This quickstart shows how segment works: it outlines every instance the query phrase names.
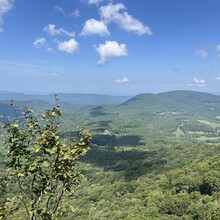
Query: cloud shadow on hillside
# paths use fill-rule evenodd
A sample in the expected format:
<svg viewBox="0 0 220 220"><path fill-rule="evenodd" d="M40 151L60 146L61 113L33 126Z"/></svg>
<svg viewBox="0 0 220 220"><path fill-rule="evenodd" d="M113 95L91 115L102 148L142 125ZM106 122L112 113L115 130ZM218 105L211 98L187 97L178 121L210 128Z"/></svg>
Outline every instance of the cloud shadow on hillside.
<svg viewBox="0 0 220 220"><path fill-rule="evenodd" d="M158 155L158 152L154 150L150 151L136 150L138 149L128 150L121 150L119 151L114 148L108 147L101 147L96 145L91 147L91 149L81 160L82 162L91 163L103 169L103 172L114 171L123 173L127 181L138 178L141 176L151 172L158 168L160 168L166 164L165 160L160 159L160 155Z"/></svg>
<svg viewBox="0 0 220 220"><path fill-rule="evenodd" d="M92 141L91 148L80 160L83 162L92 164L100 168L105 172L113 171L115 172L119 172L124 175L124 176L127 181L138 178L143 175L153 172L157 169L161 169L166 163L166 160L161 159L164 154L163 150L158 151L154 150L145 151L140 149L139 146L144 146L141 136L131 135L120 136L99 134L100 135L94 135ZM77 132L73 132L68 134L69 137L77 136Z"/></svg>
<svg viewBox="0 0 220 220"><path fill-rule="evenodd" d="M135 146L133 147L139 146L144 143L141 142L141 137L136 135L130 135L120 136L112 135L106 134L108 135L103 134L93 135L92 143L101 146L113 147L128 146Z"/></svg>

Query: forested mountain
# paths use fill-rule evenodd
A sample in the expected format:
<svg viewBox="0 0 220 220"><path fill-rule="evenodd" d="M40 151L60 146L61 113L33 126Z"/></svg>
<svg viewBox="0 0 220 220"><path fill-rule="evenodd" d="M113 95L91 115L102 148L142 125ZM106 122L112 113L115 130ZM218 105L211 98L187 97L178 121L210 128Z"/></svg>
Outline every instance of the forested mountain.
<svg viewBox="0 0 220 220"><path fill-rule="evenodd" d="M87 94L79 94L63 93L59 93L61 94L57 94L59 98L61 103L65 106L70 107L78 107L88 105L104 105L119 104L123 102L129 98L130 97L122 96L111 96L107 95ZM47 102L50 104L54 105L54 94L44 95L24 94L20 93L8 92L0 92L0 100L8 100L25 101L29 101L27 102L26 102L27 106L29 104L28 102L34 100L38 100Z"/></svg>
<svg viewBox="0 0 220 220"><path fill-rule="evenodd" d="M61 132L63 136L74 137L75 133L75 128L79 125L91 130L93 137L89 152L80 161L79 166L81 171L85 176L80 187L76 189L75 197L69 201L75 209L67 219L125 219L129 220L142 219L150 220L159 219L191 219L195 220L212 219L220 219L220 168L219 164L220 146L220 96L204 93L188 91L173 91L159 94L141 94L123 102L112 105L86 105L77 110L64 113L62 120Z"/></svg>
<svg viewBox="0 0 220 220"><path fill-rule="evenodd" d="M131 143L131 137L135 140L143 140L135 143L138 145L155 142L163 143L172 139L179 142L179 138L184 139L180 141L199 139L209 142L214 142L218 140L218 135L220 123L220 96L203 93L187 91L174 91L172 92L157 94L144 94L138 95L119 105L109 106L85 106L73 115L74 121L75 122L90 128L100 137L99 140L106 141L112 134L116 139L120 136L124 137L120 139L124 139L130 135L128 139ZM67 116L71 118L71 114ZM174 138L178 136L178 140Z"/></svg>
<svg viewBox="0 0 220 220"><path fill-rule="evenodd" d="M187 114L198 114L199 112L202 114L206 113L209 114L212 112L218 112L220 107L219 108L220 102L220 96L210 94L206 93L202 93L190 91L174 91L170 92L156 94L141 94L134 97L125 102L121 105L127 108L140 109L144 109L147 111L151 111L157 113L163 113L164 111L177 112L184 112Z"/></svg>

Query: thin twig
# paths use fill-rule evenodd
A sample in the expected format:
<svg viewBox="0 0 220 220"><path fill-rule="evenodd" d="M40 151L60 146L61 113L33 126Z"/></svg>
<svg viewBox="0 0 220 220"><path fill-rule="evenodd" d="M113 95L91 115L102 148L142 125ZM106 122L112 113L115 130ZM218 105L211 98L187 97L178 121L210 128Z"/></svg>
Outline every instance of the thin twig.
<svg viewBox="0 0 220 220"><path fill-rule="evenodd" d="M20 191L21 195L22 195L22 199L21 200L24 206L27 213L29 219L31 219L30 213L27 206L25 197L21 184L20 179L17 175L17 179Z"/></svg>

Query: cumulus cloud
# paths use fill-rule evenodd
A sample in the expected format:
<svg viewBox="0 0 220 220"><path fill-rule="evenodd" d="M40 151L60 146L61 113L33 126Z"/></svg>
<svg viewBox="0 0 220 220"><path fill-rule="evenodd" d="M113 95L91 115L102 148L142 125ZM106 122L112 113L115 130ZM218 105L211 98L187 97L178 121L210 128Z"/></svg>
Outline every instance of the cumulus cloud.
<svg viewBox="0 0 220 220"><path fill-rule="evenodd" d="M120 79L118 78L115 80L113 81L116 83L122 84L123 83L127 83L131 81L126 77L124 77Z"/></svg>
<svg viewBox="0 0 220 220"><path fill-rule="evenodd" d="M126 8L123 3L113 4L111 3L107 5L100 7L99 12L101 17L104 21L106 23L114 22L115 23L119 26L118 27L128 32L133 32L138 35L142 35L146 34L151 35L153 34L151 29L147 26L146 26L141 22L130 15L126 12Z"/></svg>
<svg viewBox="0 0 220 220"><path fill-rule="evenodd" d="M70 37L74 37L75 36L75 32L69 32L62 28L56 29L56 28L55 24L50 24L46 26L45 26L43 30L44 31L48 33L48 34L52 36L61 35L66 35Z"/></svg>
<svg viewBox="0 0 220 220"><path fill-rule="evenodd" d="M205 49L199 49L201 50L196 50L195 53L196 55L204 59L208 56L208 54Z"/></svg>
<svg viewBox="0 0 220 220"><path fill-rule="evenodd" d="M90 19L86 21L84 25L83 29L81 33L81 35L85 36L92 35L96 34L102 36L109 36L110 34L107 27L103 21L99 21L94 19Z"/></svg>
<svg viewBox="0 0 220 220"><path fill-rule="evenodd" d="M199 79L196 77L194 77L193 80L196 86L202 87L206 86L206 84L205 80L201 79Z"/></svg>
<svg viewBox="0 0 220 220"><path fill-rule="evenodd" d="M127 49L125 44L119 44L115 41L107 41L103 44L101 44L97 47L96 45L95 48L96 50L100 56L100 60L98 62L99 65L104 65L108 59L109 59L113 57L118 57L127 56L128 54Z"/></svg>
<svg viewBox="0 0 220 220"><path fill-rule="evenodd" d="M64 52L73 54L71 53L74 53L77 49L78 51L79 46L78 42L73 38L67 41L63 41L63 42L56 41L58 44L58 50Z"/></svg>
<svg viewBox="0 0 220 220"><path fill-rule="evenodd" d="M103 1L104 0L84 0L89 4L97 4Z"/></svg>
<svg viewBox="0 0 220 220"><path fill-rule="evenodd" d="M59 6L55 5L57 6L54 6L54 10L58 13L63 14L61 15L65 15L65 13L63 9Z"/></svg>
<svg viewBox="0 0 220 220"><path fill-rule="evenodd" d="M13 8L14 1L12 0L0 0L0 32L3 32L2 26L4 21L3 22L3 17L7 12Z"/></svg>
<svg viewBox="0 0 220 220"><path fill-rule="evenodd" d="M40 48L44 46L46 43L46 39L41 37L42 38L36 38L36 39L33 43L34 47Z"/></svg>

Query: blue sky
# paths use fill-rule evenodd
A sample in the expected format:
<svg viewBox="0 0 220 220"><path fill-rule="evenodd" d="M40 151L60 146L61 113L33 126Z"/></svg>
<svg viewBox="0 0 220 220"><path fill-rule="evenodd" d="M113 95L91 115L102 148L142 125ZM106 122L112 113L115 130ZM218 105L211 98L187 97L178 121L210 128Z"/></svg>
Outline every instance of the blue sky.
<svg viewBox="0 0 220 220"><path fill-rule="evenodd" d="M173 90L191 90L215 92L220 92L220 0L214 0L72 0L0 0L0 91L9 91L44 94L61 92L82 93L92 93L116 95L133 95L148 92L161 92Z"/></svg>

